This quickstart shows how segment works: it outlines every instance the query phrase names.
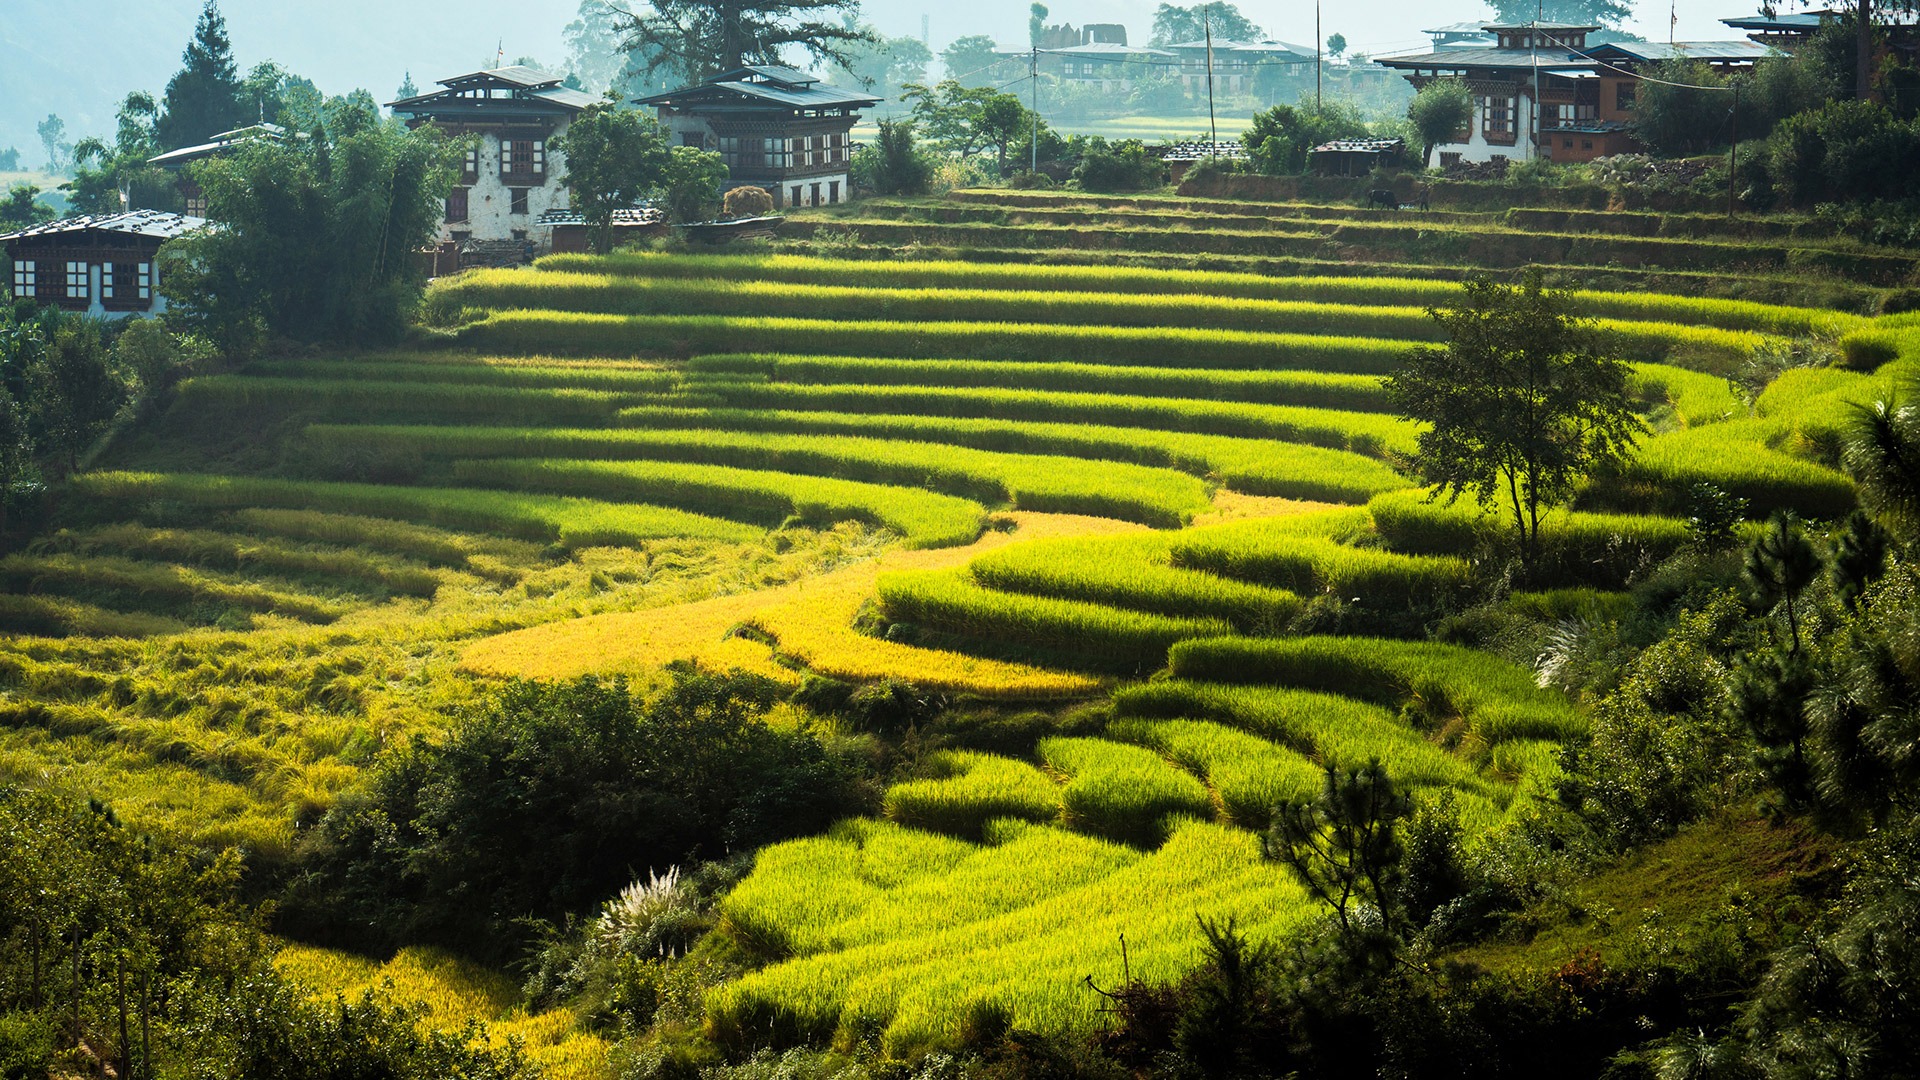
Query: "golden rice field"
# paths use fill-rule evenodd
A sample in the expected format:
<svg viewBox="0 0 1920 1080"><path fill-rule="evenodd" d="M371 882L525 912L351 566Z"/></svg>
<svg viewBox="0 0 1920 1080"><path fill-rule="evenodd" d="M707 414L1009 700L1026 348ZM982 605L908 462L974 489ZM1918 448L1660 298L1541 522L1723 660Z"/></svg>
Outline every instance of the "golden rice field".
<svg viewBox="0 0 1920 1080"><path fill-rule="evenodd" d="M1382 617L1459 605L1475 588L1474 554L1498 524L1465 507L1424 503L1406 467L1417 429L1393 415L1379 384L1452 286L1388 271L1323 275L828 256L631 254L457 277L436 289L433 346L385 355L281 361L191 380L170 413L111 447L74 482L56 529L0 561L0 775L51 776L107 800L135 824L275 861L387 745L436 728L500 676L649 675L678 659L800 683L808 673L855 683L897 679L1012 710L1097 704L1095 727L1043 740L1029 756L941 753L887 795L883 817L769 849L721 909L720 932L765 962L706 1001L707 1033L732 1046L877 1043L898 1054L950 1044L981 1016L1052 1030L1086 1027L1100 1005L1083 981L1116 982L1123 933L1136 975L1174 977L1199 949L1198 916L1232 916L1259 936L1281 936L1316 914L1255 841L1276 799L1307 790L1321 766L1378 759L1425 804L1448 800L1474 837L1523 817L1554 781L1557 743L1584 728L1584 713L1506 660L1412 641L1299 634L1299 613L1334 601ZM1634 387L1655 430L1622 474L1597 478L1545 531L1557 584L1604 591L1685 540L1677 492L1707 481L1747 498L1755 517L1778 507L1834 517L1854 500L1830 453L1850 405L1877 396L1920 357L1920 320L1604 290L1577 298L1637 363ZM438 954L407 950L385 965L294 945L280 963L323 994L382 984L449 1019L487 1019L495 1039L518 1033L553 1076L602 1076L605 1047L562 1014L517 1013L509 983ZM1750 403L1726 377L1755 352L1807 337L1873 363L1788 373ZM1078 213L1217 213L1142 200Z"/></svg>

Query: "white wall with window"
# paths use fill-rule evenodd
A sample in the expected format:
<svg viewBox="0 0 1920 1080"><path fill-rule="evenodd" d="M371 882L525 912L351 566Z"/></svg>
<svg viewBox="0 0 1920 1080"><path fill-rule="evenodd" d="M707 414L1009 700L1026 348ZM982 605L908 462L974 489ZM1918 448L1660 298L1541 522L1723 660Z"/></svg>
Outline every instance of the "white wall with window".
<svg viewBox="0 0 1920 1080"><path fill-rule="evenodd" d="M549 144L550 136L508 132L490 132L477 137L477 145L467 150L457 191L446 202L441 239L509 240L533 237L537 221L546 211L570 207L569 194L559 178L565 174L565 156ZM563 121L552 134L563 133L567 126ZM535 236L536 241L545 242L545 236Z"/></svg>

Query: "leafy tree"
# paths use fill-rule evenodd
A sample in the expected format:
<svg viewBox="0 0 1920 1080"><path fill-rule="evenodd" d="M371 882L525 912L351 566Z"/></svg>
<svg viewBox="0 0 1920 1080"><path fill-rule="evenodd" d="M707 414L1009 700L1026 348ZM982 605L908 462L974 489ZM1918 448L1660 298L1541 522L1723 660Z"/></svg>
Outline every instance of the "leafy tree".
<svg viewBox="0 0 1920 1080"><path fill-rule="evenodd" d="M966 84L991 84L997 80L991 75L991 69L1007 61L997 51L997 45L991 37L983 35L970 35L956 39L940 54L946 80Z"/></svg>
<svg viewBox="0 0 1920 1080"><path fill-rule="evenodd" d="M673 219L683 222L710 221L721 206L721 192L730 172L719 153L695 147L676 146L670 148L659 186L662 201Z"/></svg>
<svg viewBox="0 0 1920 1080"><path fill-rule="evenodd" d="M1075 167L1074 178L1080 181L1085 190L1096 192L1136 191L1158 186L1166 174L1163 163L1149 155L1144 144L1136 139L1110 141L1096 136L1086 140L1079 165Z"/></svg>
<svg viewBox="0 0 1920 1080"><path fill-rule="evenodd" d="M878 123L878 132L874 141L858 151L851 166L854 178L864 186L880 195L923 195L927 190L932 170L917 148L913 121L881 119Z"/></svg>
<svg viewBox="0 0 1920 1080"><path fill-rule="evenodd" d="M615 8L614 25L634 65L650 77L664 68L689 84L750 64L784 64L783 51L795 46L815 61L846 66L851 60L851 46L872 43L872 34L819 16L858 12L857 0L654 0L645 9Z"/></svg>
<svg viewBox="0 0 1920 1080"><path fill-rule="evenodd" d="M637 701L623 682L515 683L460 717L439 744L420 741L389 756L362 793L339 800L302 848L303 880L288 905L298 921L316 930L373 935L385 943L427 939L492 959L515 955L528 917L553 921L584 914L643 872L818 830L863 805L865 795L853 772L807 732L775 730L761 718L781 693L778 683L739 673L722 677L679 668L656 697Z"/></svg>
<svg viewBox="0 0 1920 1080"><path fill-rule="evenodd" d="M1265 32L1244 15L1234 3L1204 3L1183 7L1162 2L1155 11L1149 44L1159 46L1197 41L1204 38L1210 23L1213 40L1256 41L1265 38Z"/></svg>
<svg viewBox="0 0 1920 1080"><path fill-rule="evenodd" d="M183 68L169 81L164 97L164 110L158 122L157 136L163 150L201 143L214 134L238 127L243 117L241 83L224 20L216 0L207 0L183 56Z"/></svg>
<svg viewBox="0 0 1920 1080"><path fill-rule="evenodd" d="M613 90L623 99L632 99L673 88L671 66L651 62L662 53L657 47L644 44L630 50L623 44L625 36L620 29L622 11L603 0L581 0L575 18L564 28L562 36L567 52L568 77L578 80L580 89L597 95Z"/></svg>
<svg viewBox="0 0 1920 1080"><path fill-rule="evenodd" d="M1323 107L1278 105L1255 115L1243 141L1256 171L1269 175L1293 175L1305 171L1309 151L1314 147L1331 140L1366 136L1367 128L1354 111L1337 103L1328 103Z"/></svg>
<svg viewBox="0 0 1920 1080"><path fill-rule="evenodd" d="M98 321L83 319L60 319L39 361L25 370L26 407L34 442L66 473L77 467L79 455L96 441L126 402L128 389L108 368L106 351Z"/></svg>
<svg viewBox="0 0 1920 1080"><path fill-rule="evenodd" d="M1792 205L1810 207L1825 202L1862 201L1903 198L1911 177L1907 163L1920 158L1920 125L1900 119L1883 105L1867 101L1839 100L1789 117L1776 127L1766 142L1766 173L1774 193Z"/></svg>
<svg viewBox="0 0 1920 1080"><path fill-rule="evenodd" d="M1035 115L1017 96L989 88L968 88L953 80L946 80L933 89L913 84L903 88L902 100L911 103L915 128L943 150L963 159L992 148L1001 174L1005 176L1012 151L1034 137ZM1039 124L1042 140L1048 138L1044 121Z"/></svg>
<svg viewBox="0 0 1920 1080"><path fill-rule="evenodd" d="M656 119L603 101L587 108L574 119L567 131L550 141L555 150L565 155L567 174L560 179L571 189L575 205L592 231L596 250L603 254L611 250L614 211L627 208L660 186L666 175L671 160L665 131Z"/></svg>
<svg viewBox="0 0 1920 1080"><path fill-rule="evenodd" d="M1503 503L1513 525L1526 566L1538 560L1541 518L1546 510L1568 498L1585 475L1623 459L1644 426L1632 412L1626 389L1628 364L1599 353L1589 325L1570 314L1568 297L1545 289L1536 271L1519 286L1503 286L1482 278L1468 282L1458 307L1428 310L1449 341L1446 346L1414 349L1386 384L1401 416L1431 425L1420 434L1414 463L1425 481L1453 499L1470 492L1484 509Z"/></svg>
<svg viewBox="0 0 1920 1080"><path fill-rule="evenodd" d="M1731 93L1693 87L1729 87L1729 80L1701 61L1674 58L1651 65L1648 80L1639 83L1632 111L1632 128L1636 138L1655 154L1678 157L1705 152L1724 143L1730 130Z"/></svg>
<svg viewBox="0 0 1920 1080"><path fill-rule="evenodd" d="M1016 95L1004 93L995 93L983 102L976 123L981 143L996 150L998 172L1003 176L1008 173L1008 156L1014 147L1033 138L1037 118Z"/></svg>
<svg viewBox="0 0 1920 1080"><path fill-rule="evenodd" d="M365 93L353 99L333 99L310 140L252 140L235 151L194 165L192 174L208 197L209 214L224 226L171 241L162 251L161 289L170 302L169 319L201 333L228 352L244 352L265 335L308 341L374 342L395 340L403 331L425 283L412 253L432 242L442 215L441 201L454 179L460 147L429 126L410 131L396 120L379 121L377 107Z"/></svg>
<svg viewBox="0 0 1920 1080"><path fill-rule="evenodd" d="M1030 46L1037 49L1042 45L1046 27L1045 21L1049 14L1049 10L1046 5L1035 0L1030 6L1028 24Z"/></svg>
<svg viewBox="0 0 1920 1080"><path fill-rule="evenodd" d="M1403 851L1396 828L1412 811L1411 799L1397 789L1377 759L1360 768L1326 767L1324 788L1314 801L1282 803L1277 809L1265 844L1268 856L1284 863L1310 895L1329 906L1343 935L1354 940L1382 930L1390 932L1401 927L1400 882Z"/></svg>
<svg viewBox="0 0 1920 1080"><path fill-rule="evenodd" d="M98 139L87 138L74 148L73 156L77 169L73 180L63 186L76 210L90 214L104 214L137 207L162 207L174 204L175 187L167 173L147 162L158 150L155 129L159 107L151 95L138 91L128 94L118 111L116 141L110 146Z"/></svg>
<svg viewBox="0 0 1920 1080"><path fill-rule="evenodd" d="M0 150L0 172L18 171L20 167L20 151L15 147L9 146Z"/></svg>
<svg viewBox="0 0 1920 1080"><path fill-rule="evenodd" d="M1473 96L1465 82L1457 79L1435 79L1420 89L1408 107L1408 118L1422 145L1421 163L1423 168L1431 161L1434 146L1452 141L1473 122L1474 110Z"/></svg>
<svg viewBox="0 0 1920 1080"><path fill-rule="evenodd" d="M55 114L50 114L36 125L36 132L41 140L46 156L46 171L51 172L63 172L67 165L72 146L63 141L65 133L65 122Z"/></svg>
<svg viewBox="0 0 1920 1080"><path fill-rule="evenodd" d="M1544 0L1544 5L1536 0L1488 0L1498 22L1513 25L1525 25L1538 18L1548 22L1616 28L1632 16L1631 0Z"/></svg>
<svg viewBox="0 0 1920 1080"><path fill-rule="evenodd" d="M0 231L11 231L54 219L54 210L36 201L41 190L34 185L21 183L11 186L0 201Z"/></svg>
<svg viewBox="0 0 1920 1080"><path fill-rule="evenodd" d="M872 36L870 41L853 43L848 48L850 62L841 67L860 86L879 97L894 98L902 86L909 84L924 84L933 55L928 46L917 37L906 36L889 38L881 36L871 25L859 27Z"/></svg>
<svg viewBox="0 0 1920 1080"><path fill-rule="evenodd" d="M1345 53L1348 43L1343 34L1336 32L1328 37L1325 44L1328 55L1337 59Z"/></svg>
<svg viewBox="0 0 1920 1080"><path fill-rule="evenodd" d="M8 509L16 493L37 479L38 473L35 463L35 448L30 434L28 417L10 393L0 390L0 536L5 534L8 518Z"/></svg>

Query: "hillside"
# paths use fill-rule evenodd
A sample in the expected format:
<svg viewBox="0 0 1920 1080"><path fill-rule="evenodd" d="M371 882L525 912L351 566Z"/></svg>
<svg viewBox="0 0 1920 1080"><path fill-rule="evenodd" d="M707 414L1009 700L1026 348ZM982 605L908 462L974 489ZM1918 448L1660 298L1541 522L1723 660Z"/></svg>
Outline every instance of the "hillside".
<svg viewBox="0 0 1920 1080"><path fill-rule="evenodd" d="M437 730L502 678L622 674L646 683L674 659L750 671L814 695L892 680L990 720L890 772L880 814L760 851L751 872L718 902L713 949L744 961L699 1000L704 1036L735 1051L811 1044L902 1058L963 1043L982 1021L1054 1035L1095 1029L1109 1005L1086 984L1177 980L1206 944L1200 917L1286 941L1324 912L1260 846L1277 802L1312 796L1326 767L1379 762L1420 807L1449 806L1472 851L1555 800L1563 747L1590 730L1589 706L1535 677L1533 639L1440 642L1434 630L1463 610L1542 629L1623 609L1654 567L1695 543L1700 484L1740 499L1750 522L1783 510L1834 521L1859 504L1835 454L1850 412L1920 364L1920 318L1861 314L1916 271L1910 253L1863 249L1806 223L1541 208L1398 215L1323 205L994 192L866 203L803 215L783 251L552 256L528 270L470 272L438 283L420 347L387 355L290 355L187 381L167 411L76 475L51 532L2 560L0 772L51 774L167 837L242 848L268 878L384 748ZM1382 383L1469 271L1547 265L1624 359L1649 430L1625 468L1595 478L1547 525L1544 567L1517 592L1500 581L1494 517L1424 497L1407 470L1418 429L1395 415ZM582 1047L546 1033L569 1075L595 1075ZM1721 825L1764 859L1789 862L1743 821ZM341 961L340 987L372 982L370 964ZM1834 364L1779 361L1816 347ZM1633 894L1612 878L1595 895Z"/></svg>

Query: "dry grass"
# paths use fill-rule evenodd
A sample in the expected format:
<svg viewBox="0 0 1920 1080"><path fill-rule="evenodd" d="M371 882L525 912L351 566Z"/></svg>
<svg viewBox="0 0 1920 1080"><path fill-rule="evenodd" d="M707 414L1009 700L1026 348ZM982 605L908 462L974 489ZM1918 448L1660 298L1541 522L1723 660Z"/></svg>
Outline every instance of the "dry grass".
<svg viewBox="0 0 1920 1080"><path fill-rule="evenodd" d="M795 682L798 673L777 663L767 646L730 634L748 625L778 640L778 651L819 673L858 682L896 676L932 688L1016 697L1068 696L1095 691L1102 684L1092 677L902 645L856 634L849 626L883 572L948 569L1017 540L1106 535L1137 530L1141 527L1105 518L1012 512L1013 532L990 532L970 546L935 550L893 551L859 564L776 588L639 611L607 614L538 626L479 640L464 652L460 667L476 674L558 679L588 674L641 673L681 658L720 668L736 666Z"/></svg>

